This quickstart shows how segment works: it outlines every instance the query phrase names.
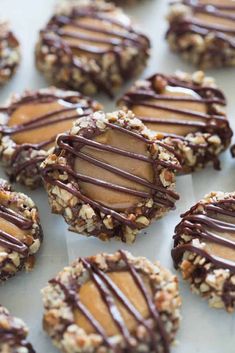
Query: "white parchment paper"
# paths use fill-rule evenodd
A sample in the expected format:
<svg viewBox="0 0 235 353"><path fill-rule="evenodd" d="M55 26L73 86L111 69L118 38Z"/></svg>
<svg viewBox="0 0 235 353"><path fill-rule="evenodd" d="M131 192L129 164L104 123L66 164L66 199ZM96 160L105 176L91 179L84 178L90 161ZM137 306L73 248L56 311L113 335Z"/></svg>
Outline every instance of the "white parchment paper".
<svg viewBox="0 0 235 353"><path fill-rule="evenodd" d="M0 287L0 303L5 306L14 314L24 319L30 328L30 339L38 353L56 353L57 351L43 332L41 327L42 311L42 305L40 289L46 285L47 281L66 265L78 256L91 255L101 251L111 252L121 248L127 249L136 255L143 255L154 261L159 259L162 264L174 271L170 255L174 227L178 223L180 214L185 211L205 194L213 190L231 191L235 189L235 160L231 159L228 151L221 157L223 170L218 173L210 167L193 175L177 177L177 190L181 195L181 199L177 204L177 210L169 213L165 218L151 226L146 233L141 235L133 246L128 246L116 242L104 243L92 238L87 238L68 232L63 219L50 213L46 195L43 189L31 192L17 185L15 189L28 193L36 202L40 210L41 219L45 237L43 246L38 257L35 269L31 274L22 273L7 282ZM173 349L173 353L235 353L235 325L234 316L221 311L210 309L202 299L190 293L189 286L180 280L180 288L183 299L182 314L183 318L178 337L179 344ZM8 85L0 90L0 105L12 92L20 92L27 88L36 88L45 87L46 83L43 78L35 69L33 53L38 31L46 22L52 11L55 0L0 0L0 17L9 19L22 44L23 54L22 62L18 73ZM128 13L141 25L142 29L148 33L152 41L153 48L148 68L143 72L143 77L158 72L171 73L178 69L192 72L193 68L178 57L170 53L167 45L164 41L164 35L166 28L165 16L167 9L167 0L142 0L140 4L127 9ZM218 83L227 95L229 103L228 111L233 128L235 128L235 69L223 70L208 72L216 77ZM100 101L104 104L107 111L114 109L114 103L104 97L100 97ZM1 177L5 174L0 171Z"/></svg>

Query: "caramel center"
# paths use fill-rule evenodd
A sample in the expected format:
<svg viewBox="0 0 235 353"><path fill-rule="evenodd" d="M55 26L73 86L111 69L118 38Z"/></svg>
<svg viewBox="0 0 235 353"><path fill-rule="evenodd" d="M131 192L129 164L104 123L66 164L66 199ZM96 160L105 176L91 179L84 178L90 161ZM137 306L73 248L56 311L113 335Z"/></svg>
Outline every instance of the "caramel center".
<svg viewBox="0 0 235 353"><path fill-rule="evenodd" d="M206 5L223 6L235 6L235 0L200 0L197 2L201 5Z"/></svg>
<svg viewBox="0 0 235 353"><path fill-rule="evenodd" d="M210 254L235 262L235 249L228 246L227 246L203 239L203 242L207 243L206 244L206 251ZM217 235L222 238L227 239L235 243L235 232L232 232L234 233L228 231L224 232L213 230L213 233ZM234 230L235 228L235 218L226 216L220 216L216 215L216 219L218 219L228 223L234 224ZM211 229L207 228L205 228L209 231L211 231Z"/></svg>
<svg viewBox="0 0 235 353"><path fill-rule="evenodd" d="M9 234L22 241L23 240L24 240L26 233L25 231L21 229L17 226L5 219L1 217L0 218L0 230L4 231L4 232Z"/></svg>
<svg viewBox="0 0 235 353"><path fill-rule="evenodd" d="M69 45L73 51L74 55L81 56L92 57L98 54L103 51L107 51L113 47L115 41L120 41L120 38L117 37L113 31L118 30L120 33L120 27L110 22L93 18L85 17L81 17L78 21L75 20L75 24L66 25L61 28L62 32L62 37ZM103 30L101 32L96 30ZM76 25L77 22L78 28Z"/></svg>
<svg viewBox="0 0 235 353"><path fill-rule="evenodd" d="M89 280L79 289L79 297L82 304L87 308L94 318L98 321L105 331L108 336L112 336L117 334L120 332L110 313L108 308L101 295L99 290L93 281ZM140 290L137 286L130 273L126 271L122 271L118 272L113 272L106 274L117 286L131 303L139 312L144 319L149 318L149 310L145 300ZM124 321L127 328L130 332L136 328L137 324L136 320L119 300L112 294L116 305ZM96 332L91 324L81 312L78 309L75 313L75 320L77 325L85 330L88 334ZM150 292L150 287L147 281L145 282L146 287Z"/></svg>
<svg viewBox="0 0 235 353"><path fill-rule="evenodd" d="M8 124L9 127L16 127L20 129L22 125L31 122L31 128L24 131L17 131L12 135L12 139L18 144L30 143L34 144L38 144L43 142L48 141L59 134L70 129L72 125L72 123L78 116L76 109L73 109L71 104L61 100L60 100L49 103L36 103L20 105L12 114L9 119ZM55 143L48 145L45 147L47 148L51 147ZM71 117L71 119L62 121L64 120L62 119Z"/></svg>
<svg viewBox="0 0 235 353"><path fill-rule="evenodd" d="M101 203L104 205L113 209L120 210L126 209L134 206L141 200L141 196L131 195L130 193L113 190L109 188L110 183L128 188L134 190L149 192L149 188L117 174L116 172L112 172L83 160L80 158L76 158L75 163L75 171L83 175L92 177L105 182L105 186L98 186L94 184L81 181L79 183L85 195L92 199ZM121 155L113 152L100 150L96 148L85 146L80 151L98 160L127 172L151 182L153 181L153 171L152 164L147 162ZM147 144L139 139L128 134L112 129L111 128L94 139L94 140L100 143L145 156L149 158L149 153L147 150Z"/></svg>
<svg viewBox="0 0 235 353"><path fill-rule="evenodd" d="M214 13L214 15L212 10L208 14L209 10L207 13L197 12L194 15L196 19L200 21L202 25L206 25L208 24L216 26L221 26L225 29L230 30L235 30L235 23L234 19L224 18L223 16L219 16L217 15L218 13L222 15L234 15L235 13L235 8L233 9L226 10L222 9L215 9ZM199 4L203 5L228 6L235 7L235 1L231 0L223 0L225 1L217 0L199 0Z"/></svg>
<svg viewBox="0 0 235 353"><path fill-rule="evenodd" d="M186 110L190 112L201 113L207 113L207 107L204 103L200 103L201 98L197 93L192 90L180 87L167 86L161 96L168 96L172 97L172 100L168 100L154 99L146 100L146 103L153 104L162 107L149 107L137 104L132 107L132 111L139 117L145 117L153 119L153 122L148 122L143 120L147 126L149 128L154 131L175 134L179 135L184 136L191 132L194 132L198 130L198 128L193 126L187 125L186 126L187 122L198 122L200 123L205 121L201 117L184 114L180 112L172 111L165 110L164 107L169 108L180 110ZM198 100L198 102L180 101L173 99L176 98L192 98ZM164 121L162 122L157 121L157 119L161 119ZM177 125L180 121L183 124ZM154 117L156 120L154 123Z"/></svg>

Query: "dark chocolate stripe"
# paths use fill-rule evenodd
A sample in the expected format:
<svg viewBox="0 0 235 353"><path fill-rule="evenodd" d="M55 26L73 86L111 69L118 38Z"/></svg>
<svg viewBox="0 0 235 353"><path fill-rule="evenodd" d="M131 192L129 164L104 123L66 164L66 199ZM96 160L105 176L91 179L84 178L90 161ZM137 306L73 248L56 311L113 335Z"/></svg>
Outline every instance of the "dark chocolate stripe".
<svg viewBox="0 0 235 353"><path fill-rule="evenodd" d="M148 182L148 181L123 170L101 161L97 160L94 158L88 155L81 152L77 152L74 148L63 142L59 142L61 143L58 143L59 147L71 153L76 156L93 164L100 167L124 177L137 183L144 185L153 190L156 190L160 192L168 194L172 197L176 199L178 199L178 195L173 191L152 183ZM52 169L56 168L62 170L69 171L71 175L71 170L69 170L64 166L60 166L56 164L56 165L49 167ZM169 163L168 165L167 161L165 166L169 168ZM144 197L146 197L150 196L150 194L148 194ZM86 178L85 174L82 179ZM76 173L73 172L74 177ZM87 177L88 181L89 177ZM62 137L63 139L63 136L58 137ZM131 157L134 158L134 156Z"/></svg>
<svg viewBox="0 0 235 353"><path fill-rule="evenodd" d="M150 197L149 193L132 189L122 186L114 184L110 182L107 182L103 180L78 173L74 172L71 168L64 166L62 166L52 165L51 170L60 170L67 173L73 177L84 182L93 184L106 188L125 193L130 194L144 198Z"/></svg>
<svg viewBox="0 0 235 353"><path fill-rule="evenodd" d="M175 96L170 96L163 94L157 94L153 91L151 89L147 90L136 89L136 90L129 92L128 92L126 96L133 102L134 101L138 106L139 102L141 106L141 100L146 98L149 99L159 100L163 101L190 102L194 103L193 102L201 104L215 104L226 105L226 104L225 100L217 98L202 98L204 97L196 98L187 97L181 96L183 97ZM184 88L183 86L180 87ZM126 98L125 96L124 99Z"/></svg>
<svg viewBox="0 0 235 353"><path fill-rule="evenodd" d="M230 140L232 135L232 131L226 118L224 115L215 115L213 104L217 104L222 106L226 105L226 100L221 90L220 89L208 86L203 86L181 80L174 76L168 76L161 74L156 74L145 81L147 83L141 87L135 86L120 99L119 104L123 104L132 109L139 106L150 108L156 111L156 112L162 110L170 113L174 113L179 116L172 116L170 119L162 117L158 117L141 115L137 117L145 123L151 123L156 125L156 129L157 131L157 126L168 125L171 132L171 128L179 126L192 128L192 133L195 129L198 131L218 134L225 145L227 145ZM156 84L156 79L160 79L164 85L172 87L185 88L190 90L198 95L198 97L171 96L163 93L161 93L161 83L159 88L160 94ZM192 108L184 109L177 106L168 106L167 102L176 103L183 102L189 102L203 104L207 107L207 113L204 113L196 111ZM167 132L163 133L164 137L175 137L177 142L177 139L186 140L183 135ZM187 138L186 142L191 148L196 149L205 147L208 145L197 145L190 142ZM184 119L184 115L192 119L186 120ZM159 103L162 99L165 103Z"/></svg>
<svg viewBox="0 0 235 353"><path fill-rule="evenodd" d="M60 135L57 140L58 146L63 149L68 151L74 155L81 157L80 153L72 147L67 144L66 145L66 141L71 142L81 142L83 147L85 145L91 146L99 149L119 154L130 158L144 161L153 164L161 164L161 161L155 161L145 156L124 150L108 145L103 144L86 138L82 136ZM154 187L160 191L160 192L168 194L175 199L178 199L178 195L173 191L157 185ZM163 166L170 168L175 169L175 165L169 162L165 162ZM115 173L121 175L118 168L116 168ZM135 175L133 179L133 181L137 182ZM129 178L133 175L129 174ZM89 161L92 162L92 160ZM150 196L150 194L147 195Z"/></svg>
<svg viewBox="0 0 235 353"><path fill-rule="evenodd" d="M39 129L65 121L73 120L89 115L92 111L89 105L89 99L87 104L73 103L73 100L81 98L81 94L72 94L65 97L64 99L55 94L48 93L50 94L35 93L34 95L24 97L19 101L6 108L3 108L3 113L8 115L10 117L12 113L20 107L28 104L47 103L51 103L56 102L61 103L61 108L38 116L31 120L19 125L15 125L11 127L7 126L1 126L0 131L5 135L12 135L22 133L26 131ZM38 143L32 144L24 143L16 145L16 149L11 159L11 166L14 170L12 173L12 180L14 179L26 168L33 165L37 166L46 157L38 156L22 163L18 161L22 151L25 150L32 149L39 150L54 142L56 138L56 135L50 139L37 144ZM73 110L76 112L71 116L63 116Z"/></svg>
<svg viewBox="0 0 235 353"><path fill-rule="evenodd" d="M131 335L127 328L124 320L119 310L116 305L113 297L110 291L102 280L102 279L99 274L95 272L93 268L89 262L88 259L81 259L82 263L89 273L96 286L100 292L101 295L103 299L106 304L112 318L115 323L119 329L124 338L126 343L130 346L131 346Z"/></svg>
<svg viewBox="0 0 235 353"><path fill-rule="evenodd" d="M2 345L9 343L10 347L10 350L20 348L18 349L25 348L26 348L28 353L36 353L32 346L29 342L26 341L25 337L25 333L23 332L18 328L13 328L8 330L2 329L0 327L0 344L4 344Z"/></svg>
<svg viewBox="0 0 235 353"><path fill-rule="evenodd" d="M145 162L153 164L154 168L161 164L170 169L178 169L171 161L155 161L143 155L120 149L110 145L106 145L85 137L84 136L63 134L58 137L57 144L60 150L63 150L72 155L87 161L94 165L107 170L128 179L141 185L144 185L150 189L148 192L145 192L138 190L117 185L109 181L97 180L96 178L77 173L69 167L59 165L58 163L48 166L42 170L44 180L49 184L60 186L72 194L94 206L105 214L111 213L116 220L128 225L132 228L136 227L135 222L127 219L125 215L111 209L98 202L92 200L84 195L78 190L58 180L54 180L50 176L50 172L54 170L59 170L62 172L68 173L71 177L88 183L92 183L100 186L135 195L139 197L146 198L154 196L155 203L161 206L165 205L165 206L170 208L174 207L174 201L178 199L178 195L174 191L167 188L165 189L161 184L157 185L146 180L100 160L99 160L80 151L83 147L87 145L99 150L109 151L115 153L134 159L141 160ZM152 142L147 140L146 138L126 129L109 123L107 127L115 129L140 139L147 143L151 144ZM154 195L153 190L159 191L160 195ZM164 142L161 146L165 147Z"/></svg>
<svg viewBox="0 0 235 353"><path fill-rule="evenodd" d="M121 250L119 251L123 260L127 266L136 284L140 290L144 297L148 306L150 313L157 323L159 332L161 337L164 350L164 353L169 353L169 339L168 335L166 331L160 315L159 314L158 310L157 310L152 298L146 289L143 281L133 265L129 262L126 255L124 251Z"/></svg>
<svg viewBox="0 0 235 353"><path fill-rule="evenodd" d="M173 259L176 267L178 267L184 252L188 250L196 253L208 259L216 266L230 269L231 271L235 271L235 265L233 261L230 261L209 253L205 250L197 247L190 243L184 243L184 240L181 238L182 234L190 235L194 238L205 239L213 243L213 242L231 249L235 249L235 237L233 241L223 236L223 233L228 233L233 237L235 234L235 211L230 210L228 207L235 204L235 199L234 198L223 200L209 204L198 204L195 206L188 212L181 216L182 220L175 229L174 242L174 248L172 252ZM217 214L234 218L234 223L224 220L219 220ZM199 205L204 209L200 213L194 213Z"/></svg>
<svg viewBox="0 0 235 353"><path fill-rule="evenodd" d="M234 262L214 255L209 254L208 252L200 248L194 246L190 244L181 244L179 245L173 249L171 253L176 267L177 268L182 259L184 253L187 251L194 253L195 253L200 256L205 258L214 264L216 267L221 268L228 269L232 272L235 273L235 266Z"/></svg>
<svg viewBox="0 0 235 353"><path fill-rule="evenodd" d="M80 302L78 292L66 287L60 280L56 279L53 279L48 282L53 285L58 285L62 290L65 296L65 299L68 304L68 305L72 307L72 309L75 308L79 309L81 312L86 318L90 323L98 334L102 337L105 343L110 347L113 345L109 342L108 337L105 332L103 328L100 324L84 305Z"/></svg>
<svg viewBox="0 0 235 353"><path fill-rule="evenodd" d="M24 230L30 229L33 223L32 221L27 219L18 213L9 208L4 207L6 206L0 205L0 217L1 217L14 224Z"/></svg>
<svg viewBox="0 0 235 353"><path fill-rule="evenodd" d="M0 218L2 218L15 225L21 229L24 230L30 229L32 226L32 221L28 220L18 213L2 205L0 205ZM15 251L23 255L26 255L28 251L28 247L24 244L24 242L20 240L8 233L2 230L0 230L0 245L13 251Z"/></svg>
<svg viewBox="0 0 235 353"><path fill-rule="evenodd" d="M7 233L2 230L0 230L0 245L4 247L5 248L12 249L10 250L15 251L23 255L26 255L28 251L28 248L22 241Z"/></svg>
<svg viewBox="0 0 235 353"><path fill-rule="evenodd" d="M160 104L156 104L143 101L140 101L136 104L139 105L151 108L158 110L163 110L171 112L178 114L182 114L183 115L196 117L202 119L207 119L212 118L216 119L219 118L225 120L225 118L223 118L223 116L210 115L205 113L198 112L186 109L175 108L167 106ZM175 121L177 122L176 118ZM167 124L167 119L166 122Z"/></svg>
<svg viewBox="0 0 235 353"><path fill-rule="evenodd" d="M210 93L210 97L212 94L213 96L226 102L226 98L223 93L219 88L211 86L202 85L187 81L172 75L165 75L161 73L158 73L153 75L147 80L152 83L151 84L154 89L154 84L155 80L159 77L161 79L165 80L170 86L177 87L187 88L198 93L201 97L204 97L206 93Z"/></svg>
<svg viewBox="0 0 235 353"><path fill-rule="evenodd" d="M153 332L150 327L144 319L142 315L140 313L130 301L119 288L111 279L109 276L108 276L97 267L93 265L90 263L94 272L98 275L101 279L109 288L129 312L139 323L145 327L151 336L152 336Z"/></svg>
<svg viewBox="0 0 235 353"><path fill-rule="evenodd" d="M78 142L79 142L83 145L86 145L105 151L116 153L129 158L136 159L152 164L153 160L143 155L128 151L109 145L103 144L99 142L85 138L85 137L77 135L76 136L68 135L60 135L57 140L57 143L60 148L61 146L61 142L63 143L67 141ZM63 147L64 149L64 144Z"/></svg>
<svg viewBox="0 0 235 353"><path fill-rule="evenodd" d="M135 229L136 227L135 223L127 218L121 214L117 212L102 205L102 204L92 200L79 192L78 190L71 187L58 180L52 179L52 178L48 176L48 172L50 172L50 168L49 167L42 170L42 172L43 176L47 183L53 185L58 186L58 187L67 191L73 195L77 197L86 203L91 204L93 207L98 209L103 213L107 215L111 215L116 220L129 226L130 228Z"/></svg>
<svg viewBox="0 0 235 353"><path fill-rule="evenodd" d="M159 351L157 346L158 342L155 330L156 330L156 326L149 325L149 316L145 319L116 284L112 280L107 274L101 270L88 258L79 258L84 267L88 272L92 281L93 281L99 292L111 316L113 321L119 329L128 347L128 352L132 352L132 335L128 330L123 317L116 304L115 299L116 297L139 324L145 327L151 340L150 344L154 347L154 350L158 353ZM71 278L66 286L58 279L52 279L49 283L53 285L58 285L64 293L66 302L73 310L77 308L86 318L98 334L100 334L103 339L105 344L112 348L115 352L119 353L120 349L119 344L111 343L103 328L97 320L81 302L79 298L79 285L78 281ZM128 270L141 293L145 299L149 309L150 314L154 319L157 324L157 327L162 339L164 353L169 353L169 340L162 321L153 301L151 294L145 289L145 285L141 277L137 272L132 264L128 260L124 252L120 250L121 257L125 264L124 270Z"/></svg>
<svg viewBox="0 0 235 353"><path fill-rule="evenodd" d="M90 25L82 23L76 22L71 18L67 17L57 16L52 19L52 23L54 20L58 25L59 26L64 25L68 25L68 24L78 28L79 29L84 29L92 32L99 33L107 35L107 37L112 38L113 41L115 36L123 40L133 41L138 43L139 38L137 34L134 32L125 33L122 31L107 29L98 28L97 26ZM58 28L56 34L60 34L61 30L63 33L63 30L59 29ZM99 39L97 39L97 42L99 42ZM147 40L148 40L146 36L145 38Z"/></svg>

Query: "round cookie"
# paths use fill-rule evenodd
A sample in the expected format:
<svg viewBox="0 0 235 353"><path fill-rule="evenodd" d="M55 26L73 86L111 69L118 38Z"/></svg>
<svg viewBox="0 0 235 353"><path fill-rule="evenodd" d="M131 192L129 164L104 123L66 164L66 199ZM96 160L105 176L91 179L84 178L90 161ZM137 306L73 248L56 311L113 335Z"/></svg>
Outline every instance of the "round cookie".
<svg viewBox="0 0 235 353"><path fill-rule="evenodd" d="M66 353L73 353L77 352L86 353L101 352L118 353L130 352L169 353L171 343L173 343L179 324L180 317L179 312L181 301L179 295L177 278L158 264L153 264L144 257L133 257L129 252L119 251L114 254L100 254L86 258L79 258L71 266L67 267L56 276L42 292L45 310L44 315L44 328L58 348Z"/></svg>
<svg viewBox="0 0 235 353"><path fill-rule="evenodd" d="M40 33L40 38L36 47L36 62L37 66L45 75L48 80L53 82L54 84L75 89L87 94L94 94L102 91L111 96L127 80L138 74L144 67L148 58L150 45L148 38L139 31L131 22L121 9L116 7L103 1L80 0L65 3L58 7L57 11L46 26Z"/></svg>
<svg viewBox="0 0 235 353"><path fill-rule="evenodd" d="M152 220L160 218L175 205L178 195L175 191L175 171L181 168L172 148L160 142L154 142L148 129L130 112L119 111L112 113L97 112L87 117L77 120L69 133L58 137L56 150L42 164L42 174L49 197L49 201L53 212L63 215L71 231L88 235L93 235L104 241L114 237L125 242L133 243L138 232L149 225Z"/></svg>
<svg viewBox="0 0 235 353"><path fill-rule="evenodd" d="M25 194L13 191L10 185L2 179L0 179L0 282L4 281L13 276L19 271L23 269L30 270L34 267L36 253L39 249L43 238L43 234L40 224L38 211L33 201L27 196Z"/></svg>
<svg viewBox="0 0 235 353"><path fill-rule="evenodd" d="M168 18L169 22L169 28L166 37L170 46L173 51L178 53L193 64L203 69L230 66L235 66L235 26L234 22L235 14L235 4L233 0L180 0L171 4Z"/></svg>
<svg viewBox="0 0 235 353"><path fill-rule="evenodd" d="M9 24L0 20L0 86L5 84L12 77L16 70L20 61L20 46L18 40L10 29Z"/></svg>
<svg viewBox="0 0 235 353"><path fill-rule="evenodd" d="M28 329L25 324L21 319L14 317L9 313L7 309L0 305L0 352L5 353L36 353L32 346L27 340L28 333Z"/></svg>
<svg viewBox="0 0 235 353"><path fill-rule="evenodd" d="M224 308L229 312L233 312L235 308L235 299L234 295L235 287L235 193L212 192L200 201L187 212L181 216L182 220L175 229L174 244L172 255L176 268L180 269L184 278L190 283L192 291L209 300L210 307Z"/></svg>
<svg viewBox="0 0 235 353"><path fill-rule="evenodd" d="M187 173L202 168L209 162L213 162L216 169L220 169L218 155L228 147L231 141L232 132L225 114L226 99L221 91L216 85L213 79L205 76L203 72L199 71L191 75L181 72L171 75L156 74L148 79L142 81L136 82L132 88L122 97L118 103L120 107L125 106L132 110L138 118L142 120L148 128L155 132L158 139L164 139L166 143L174 147L181 159L181 163L183 168L183 172Z"/></svg>
<svg viewBox="0 0 235 353"><path fill-rule="evenodd" d="M70 129L73 121L80 117L85 116L103 107L101 105L87 97L82 96L79 92L59 90L53 87L49 88L43 89L36 91L26 91L21 95L13 95L5 107L0 108L0 119L3 124L0 129L0 158L9 176L11 181L17 181L31 188L35 188L41 185L40 164L46 157L53 146L57 135Z"/></svg>

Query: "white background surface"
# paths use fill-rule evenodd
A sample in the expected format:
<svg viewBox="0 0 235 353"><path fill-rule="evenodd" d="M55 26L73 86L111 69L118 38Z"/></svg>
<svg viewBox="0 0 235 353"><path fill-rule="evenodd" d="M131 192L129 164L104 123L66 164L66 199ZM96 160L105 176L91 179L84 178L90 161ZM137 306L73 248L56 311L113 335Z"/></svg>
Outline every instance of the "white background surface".
<svg viewBox="0 0 235 353"><path fill-rule="evenodd" d="M134 245L127 246L117 242L104 243L92 238L87 238L68 232L66 226L61 217L50 214L46 195L43 189L33 192L29 192L17 184L16 189L27 192L35 201L39 207L45 240L37 260L35 270L29 274L23 273L8 281L0 287L0 303L5 306L14 314L24 319L30 328L30 339L38 353L54 353L58 351L53 348L50 341L41 329L42 307L40 289L46 285L47 281L66 265L78 256L90 255L102 251L110 252L122 248L130 250L136 255L143 255L154 261L158 259L164 265L174 271L170 257L171 239L174 227L179 220L179 215L205 194L213 190L231 191L235 189L235 163L228 151L221 157L223 170L219 172L215 171L210 167L191 176L179 177L177 188L181 195L181 199L177 205L177 210L168 214L164 219L156 223L149 228L146 235L140 235ZM172 353L235 353L235 325L234 314L229 314L209 308L202 299L190 293L188 285L183 283L180 277L180 288L183 299L183 306L182 310L183 318L178 336L179 345L172 349ZM46 83L34 67L34 45L40 28L45 24L51 13L55 2L54 0L0 0L0 16L9 19L22 44L23 56L21 66L13 80L5 87L0 90L0 104L13 92L20 92L27 88L36 88L45 87ZM127 10L131 15L151 37L153 48L148 67L142 75L147 76L156 72L172 73L177 69L193 71L192 67L170 52L164 40L166 25L164 18L167 10L166 0L145 0ZM229 103L228 112L232 126L235 130L235 68L210 72L215 76L220 87L225 90ZM100 97L100 101L105 104L106 110L113 109L114 103L104 97Z"/></svg>

